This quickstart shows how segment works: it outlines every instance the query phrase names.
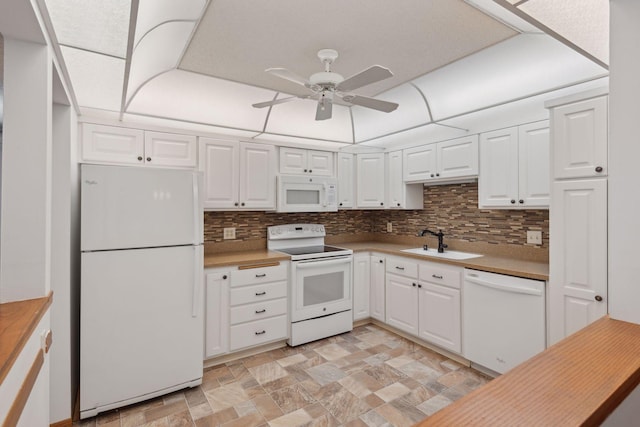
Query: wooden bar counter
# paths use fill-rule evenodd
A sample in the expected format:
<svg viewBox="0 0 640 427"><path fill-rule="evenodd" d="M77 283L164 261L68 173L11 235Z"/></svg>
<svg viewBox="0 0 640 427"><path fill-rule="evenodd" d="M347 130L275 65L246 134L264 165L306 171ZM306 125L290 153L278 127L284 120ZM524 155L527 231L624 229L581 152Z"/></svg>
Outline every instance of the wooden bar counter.
<svg viewBox="0 0 640 427"><path fill-rule="evenodd" d="M603 422L640 382L640 325L610 319L606 316L464 397L419 423L417 427L438 426L492 426L596 426Z"/></svg>

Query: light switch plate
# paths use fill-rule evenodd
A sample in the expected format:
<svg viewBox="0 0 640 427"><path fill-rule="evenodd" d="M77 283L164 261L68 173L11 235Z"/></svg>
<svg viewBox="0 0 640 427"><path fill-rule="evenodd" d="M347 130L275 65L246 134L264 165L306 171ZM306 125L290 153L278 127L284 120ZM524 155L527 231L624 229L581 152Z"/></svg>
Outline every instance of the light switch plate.
<svg viewBox="0 0 640 427"><path fill-rule="evenodd" d="M387 222L387 229L386 231L390 233L391 233L393 229L392 224L392 222Z"/></svg>
<svg viewBox="0 0 640 427"><path fill-rule="evenodd" d="M223 239L235 239L236 237L236 229L233 227L229 227L231 228L224 228L223 231Z"/></svg>
<svg viewBox="0 0 640 427"><path fill-rule="evenodd" d="M529 244L542 245L542 232L540 231L533 231L529 230L531 231L527 231L527 243Z"/></svg>

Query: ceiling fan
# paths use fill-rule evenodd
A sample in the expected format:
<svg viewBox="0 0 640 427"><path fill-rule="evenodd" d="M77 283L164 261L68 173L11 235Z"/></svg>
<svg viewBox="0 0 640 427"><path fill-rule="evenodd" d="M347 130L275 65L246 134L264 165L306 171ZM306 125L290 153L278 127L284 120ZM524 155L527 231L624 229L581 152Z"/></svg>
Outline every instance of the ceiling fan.
<svg viewBox="0 0 640 427"><path fill-rule="evenodd" d="M350 91L393 76L392 72L388 69L379 65L375 65L347 78L331 71L331 66L338 56L338 51L331 49L323 49L318 52L318 57L324 65L326 71L313 74L308 80L284 68L270 68L265 71L275 76L285 79L303 86L310 90L311 94L303 96L294 96L253 104L254 108L263 108L294 100L298 98L305 99L312 98L318 100L315 120L325 120L331 118L334 94L348 103L388 113L397 109L398 104L377 99L353 94Z"/></svg>

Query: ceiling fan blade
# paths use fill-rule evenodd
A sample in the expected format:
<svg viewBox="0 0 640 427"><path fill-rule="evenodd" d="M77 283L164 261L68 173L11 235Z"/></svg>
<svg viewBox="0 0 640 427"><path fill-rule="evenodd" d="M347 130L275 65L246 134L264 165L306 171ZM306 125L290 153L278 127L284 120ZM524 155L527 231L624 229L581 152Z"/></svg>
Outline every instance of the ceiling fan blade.
<svg viewBox="0 0 640 427"><path fill-rule="evenodd" d="M342 98L346 101L352 104L385 112L389 113L397 109L399 104L395 103L381 100L357 95L347 95Z"/></svg>
<svg viewBox="0 0 640 427"><path fill-rule="evenodd" d="M332 118L332 100L329 98L321 96L318 102L315 120L319 121L320 120L324 120Z"/></svg>
<svg viewBox="0 0 640 427"><path fill-rule="evenodd" d="M388 69L381 66L375 65L354 75L349 77L337 85L336 90L345 91L350 91L376 82L393 76L393 73Z"/></svg>
<svg viewBox="0 0 640 427"><path fill-rule="evenodd" d="M270 101L268 101L252 104L253 107L258 108L262 108L287 102L291 101L298 98L297 96L292 96L290 97L282 98Z"/></svg>
<svg viewBox="0 0 640 427"><path fill-rule="evenodd" d="M306 79L284 68L270 68L265 70L267 72L273 75L290 81L306 87L310 87L311 83Z"/></svg>

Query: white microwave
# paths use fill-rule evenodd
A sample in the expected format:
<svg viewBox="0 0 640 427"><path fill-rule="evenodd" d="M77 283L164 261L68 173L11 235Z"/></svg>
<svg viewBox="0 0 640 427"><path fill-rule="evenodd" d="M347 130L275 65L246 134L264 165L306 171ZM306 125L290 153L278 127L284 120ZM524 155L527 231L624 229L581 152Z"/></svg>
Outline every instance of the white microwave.
<svg viewBox="0 0 640 427"><path fill-rule="evenodd" d="M337 211L337 179L329 177L291 176L282 175L277 177L277 212L318 212Z"/></svg>

